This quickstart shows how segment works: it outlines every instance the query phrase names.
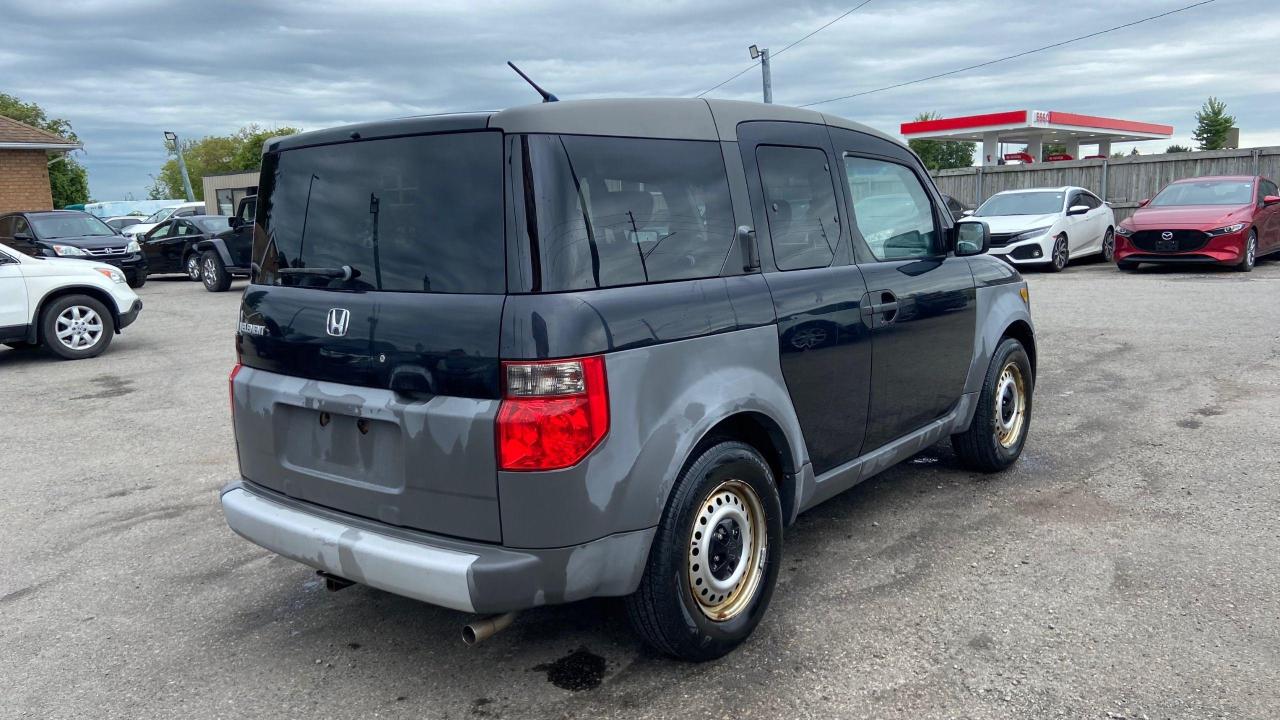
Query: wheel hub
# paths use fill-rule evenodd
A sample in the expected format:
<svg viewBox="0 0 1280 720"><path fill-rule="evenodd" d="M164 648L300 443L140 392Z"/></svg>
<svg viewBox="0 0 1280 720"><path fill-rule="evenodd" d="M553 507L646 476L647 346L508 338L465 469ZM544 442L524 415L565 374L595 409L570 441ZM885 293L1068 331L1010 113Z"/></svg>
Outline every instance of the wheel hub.
<svg viewBox="0 0 1280 720"><path fill-rule="evenodd" d="M767 551L765 517L759 497L749 485L742 481L730 480L719 485L703 499L694 518L689 540L686 565L689 588L703 614L713 620L724 621L737 615L749 606L763 577Z"/></svg>
<svg viewBox="0 0 1280 720"><path fill-rule="evenodd" d="M996 387L995 402L995 433L997 442L1003 447L1013 447L1021 437L1026 417L1026 388L1021 369L1015 362L1008 362L1002 370Z"/></svg>

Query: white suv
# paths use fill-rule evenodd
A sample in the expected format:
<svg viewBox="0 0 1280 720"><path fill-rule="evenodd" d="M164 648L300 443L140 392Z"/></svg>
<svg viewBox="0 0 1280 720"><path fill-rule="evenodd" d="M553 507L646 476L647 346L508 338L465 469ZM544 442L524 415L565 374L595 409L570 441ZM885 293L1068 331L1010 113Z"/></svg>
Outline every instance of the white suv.
<svg viewBox="0 0 1280 720"><path fill-rule="evenodd" d="M143 303L127 284L123 273L113 266L72 259L26 256L0 246L0 342L16 349L42 344L56 356L66 359L82 359L99 355L109 346L113 335L136 320Z"/></svg>

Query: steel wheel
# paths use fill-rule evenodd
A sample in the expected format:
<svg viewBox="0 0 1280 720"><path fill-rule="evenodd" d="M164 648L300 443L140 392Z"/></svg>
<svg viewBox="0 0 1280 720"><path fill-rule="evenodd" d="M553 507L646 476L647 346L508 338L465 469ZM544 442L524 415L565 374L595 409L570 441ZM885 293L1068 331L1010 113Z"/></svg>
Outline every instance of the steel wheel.
<svg viewBox="0 0 1280 720"><path fill-rule="evenodd" d="M1112 262L1114 258L1115 245L1114 234L1112 230L1108 228L1102 242L1102 257L1105 262Z"/></svg>
<svg viewBox="0 0 1280 720"><path fill-rule="evenodd" d="M202 277L200 259L198 255L194 252L187 256L185 263L185 271L191 281L200 281Z"/></svg>
<svg viewBox="0 0 1280 720"><path fill-rule="evenodd" d="M62 345L72 350L85 350L94 346L101 340L104 328L102 319L94 309L83 305L72 305L61 312L57 317L55 323L56 337Z"/></svg>
<svg viewBox="0 0 1280 720"><path fill-rule="evenodd" d="M1017 444L1021 437L1025 423L1026 411L1026 386L1022 371L1018 364L1011 360L1002 369L997 382L994 407L995 413L995 435L997 443L1003 448L1010 448Z"/></svg>
<svg viewBox="0 0 1280 720"><path fill-rule="evenodd" d="M702 502L689 537L686 568L690 590L703 614L713 621L722 622L736 617L749 606L763 578L768 549L764 510L759 497L749 485L739 480L729 480L717 486Z"/></svg>

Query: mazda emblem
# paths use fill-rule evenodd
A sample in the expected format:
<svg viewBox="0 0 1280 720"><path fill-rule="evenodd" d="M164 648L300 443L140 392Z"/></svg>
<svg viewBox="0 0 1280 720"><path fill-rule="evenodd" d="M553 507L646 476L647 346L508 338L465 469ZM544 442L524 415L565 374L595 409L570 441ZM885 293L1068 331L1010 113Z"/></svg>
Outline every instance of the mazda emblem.
<svg viewBox="0 0 1280 720"><path fill-rule="evenodd" d="M349 310L342 308L333 308L328 311L326 326L326 331L328 335L336 337L342 337L346 335L349 325Z"/></svg>
<svg viewBox="0 0 1280 720"><path fill-rule="evenodd" d="M1172 240L1174 236L1171 231L1165 231L1161 233L1161 238L1166 241Z"/></svg>

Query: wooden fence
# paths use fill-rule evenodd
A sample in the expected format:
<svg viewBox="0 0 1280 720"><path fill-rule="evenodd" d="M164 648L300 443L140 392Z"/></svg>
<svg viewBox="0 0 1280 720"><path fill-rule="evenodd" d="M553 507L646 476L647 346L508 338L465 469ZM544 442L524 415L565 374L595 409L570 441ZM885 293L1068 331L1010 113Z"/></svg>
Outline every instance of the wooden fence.
<svg viewBox="0 0 1280 720"><path fill-rule="evenodd" d="M1274 180L1280 177L1280 146L1261 148L1131 156L1125 158L1082 160L1032 164L966 168L938 171L932 174L941 192L948 194L971 206L976 206L995 193L1007 190L1047 187L1077 186L1089 189L1112 205L1118 221L1130 216L1140 200L1152 197L1169 182L1184 178L1215 175L1262 175Z"/></svg>

